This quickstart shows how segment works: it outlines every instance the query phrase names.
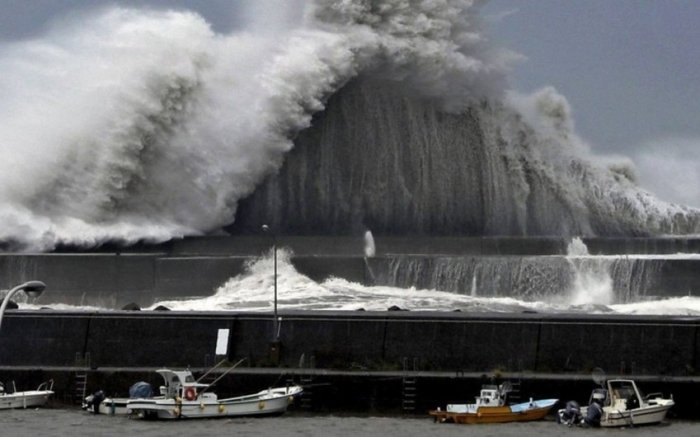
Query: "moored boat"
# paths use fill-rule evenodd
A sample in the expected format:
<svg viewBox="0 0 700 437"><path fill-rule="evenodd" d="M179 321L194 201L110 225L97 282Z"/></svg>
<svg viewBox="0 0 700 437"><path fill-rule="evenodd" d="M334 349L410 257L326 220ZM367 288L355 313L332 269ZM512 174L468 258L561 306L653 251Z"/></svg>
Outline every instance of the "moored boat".
<svg viewBox="0 0 700 437"><path fill-rule="evenodd" d="M40 384L36 390L22 391L16 391L13 381L12 386L13 388L11 393L6 392L4 385L0 382L0 410L4 409L25 408L43 406L48 402L50 396L54 394L53 390L53 379Z"/></svg>
<svg viewBox="0 0 700 437"><path fill-rule="evenodd" d="M668 412L675 404L673 398L664 398L661 393L655 393L644 396L637 386L634 380L628 379L612 379L606 381L604 387L594 389L591 395L589 406L581 409L581 424L592 426L613 427L634 426L656 424L664 420Z"/></svg>
<svg viewBox="0 0 700 437"><path fill-rule="evenodd" d="M246 360L241 359L209 384L200 382L218 367L226 363L225 359L196 380L190 370L177 371L168 369L161 369L156 371L164 380L164 385L160 386L159 395L154 396L151 385L143 381L133 384L129 389L129 397L108 397L100 390L84 399L83 409L97 414L118 415L126 414L144 418L168 419L183 418L196 418L252 416L283 414L295 397L304 392L301 386L293 385L265 389L257 393L221 399L211 389L215 383Z"/></svg>
<svg viewBox="0 0 700 437"><path fill-rule="evenodd" d="M552 407L557 403L558 399L545 399L535 400L531 399L527 402L507 405L507 394L510 390L510 384L505 383L499 386L493 385L486 385L482 387L479 396L476 396L475 403L471 404L448 404L445 410L438 409L428 412L437 421L444 423L479 424L484 423L501 423L538 420L544 418Z"/></svg>
<svg viewBox="0 0 700 437"><path fill-rule="evenodd" d="M249 416L273 415L284 413L294 398L302 393L302 387L295 385L271 388L252 394L221 399L213 392L207 391L211 385L196 382L189 371L175 371L167 369L162 369L157 371L164 379L165 385L160 387L161 397L129 399L126 403L126 408L130 413L142 418L169 419L202 418Z"/></svg>

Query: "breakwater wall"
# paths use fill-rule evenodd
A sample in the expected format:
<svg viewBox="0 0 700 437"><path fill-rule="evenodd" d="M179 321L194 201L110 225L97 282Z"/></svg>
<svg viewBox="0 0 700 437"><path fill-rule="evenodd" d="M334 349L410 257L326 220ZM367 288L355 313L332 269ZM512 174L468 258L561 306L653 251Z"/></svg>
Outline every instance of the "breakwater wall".
<svg viewBox="0 0 700 437"><path fill-rule="evenodd" d="M441 237L425 238L377 237L375 257L365 258L363 254L363 239L353 237L289 237L277 237L277 245L292 252L290 261L299 272L318 282L332 276L367 285L381 285L435 289L473 295L472 287L477 284L479 296L508 296L526 299L542 299L566 292L577 272L587 269L605 269L611 277L618 302L634 301L650 297L697 296L700 292L700 247L697 239L586 239L590 252L600 254L625 253L603 259L571 259L565 256L567 240L562 238L497 238ZM272 238L256 236L202 237L173 241L160 245L130 247L118 252L112 247L89 253L65 249L53 253L37 254L0 253L0 288L7 289L26 280L38 279L48 284L48 290L40 297L39 304L59 303L117 309L133 302L144 308L158 301L176 298L210 296L229 279L243 273L248 262L269 253Z"/></svg>
<svg viewBox="0 0 700 437"><path fill-rule="evenodd" d="M700 380L700 317L671 317L590 315L486 314L395 312L280 312L278 342L273 339L271 314L228 312L211 313L142 311L74 312L50 310L6 312L0 338L0 371L3 380L15 379L20 387L32 388L49 377L56 381L57 400L74 401L76 372L88 374L88 393L101 388L110 394L124 395L134 381L145 380L157 387L162 382L153 371L160 367L189 368L200 375L223 358L232 363L245 358L243 365L217 384L217 393L233 395L252 392L267 386L301 382L307 389L299 405L312 411L347 411L422 414L435 406L470 401L482 384L508 380L520 381L520 394L525 397L549 397L586 402L593 384L589 375L593 367L603 368L610 377L625 376L635 378L647 392L658 391L675 396L677 417L694 418L700 405L695 388ZM407 405L406 386L415 394ZM225 348L217 350L217 341L223 339Z"/></svg>
<svg viewBox="0 0 700 437"><path fill-rule="evenodd" d="M700 317L524 314L486 313L482 314L392 311L388 312L341 312L307 311L279 313L279 348L274 347L271 314L230 312L110 311L106 312L15 311L6 312L0 339L0 366L70 367L79 362L89 363L89 368L180 366L206 367L213 364L221 330L228 330L223 355L231 361L246 358L250 367L270 366L339 369L400 370L407 360L414 369L432 371L478 372L522 372L585 373L596 367L619 373L676 376L697 375L700 368Z"/></svg>
<svg viewBox="0 0 700 437"><path fill-rule="evenodd" d="M696 419L700 402L695 391L700 378L700 317L601 316L521 314L485 314L394 312L280 312L278 341L273 341L271 314L228 312L207 313L143 311L73 312L50 310L6 312L0 337L0 374L4 381L15 380L22 389L31 389L50 377L55 381L56 402L76 402L76 373L87 374L87 394L100 389L111 395L125 396L130 385L143 379L156 387L162 383L153 370L163 367L191 368L197 377L223 358L233 363L245 358L243 364L215 385L219 395L238 395L292 382L305 385L305 392L294 408L317 412L336 412L424 414L430 409L450 403L462 403L471 400L482 384L507 380L518 382L520 397L559 398L562 405L571 398L585 403L594 385L589 374L598 366L611 377L633 377L646 392L672 393L677 404L671 417ZM224 339L225 350L217 350L217 340ZM228 370L223 366L214 375Z"/></svg>

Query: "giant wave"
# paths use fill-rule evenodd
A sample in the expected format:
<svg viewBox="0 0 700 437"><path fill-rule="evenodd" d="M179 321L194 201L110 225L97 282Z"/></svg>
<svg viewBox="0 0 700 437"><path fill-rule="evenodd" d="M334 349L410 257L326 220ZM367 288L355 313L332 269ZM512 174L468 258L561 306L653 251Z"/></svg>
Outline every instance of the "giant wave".
<svg viewBox="0 0 700 437"><path fill-rule="evenodd" d="M164 241L176 237L217 232L234 221L233 230L271 221L282 232L349 233L362 226L384 233L495 235L645 235L697 233L700 228L700 211L660 201L635 185L632 168L624 164L600 165L577 136L566 99L549 87L525 97L508 90L507 73L513 53L491 46L479 20L480 2L462 0L377 2L316 0L308 3L300 23L263 34L244 29L227 34L216 34L200 16L187 12L111 8L98 11L78 22L55 26L41 38L0 46L0 91L4 97L0 105L0 216L4 220L0 239L15 250L50 250L60 244L92 247L108 242Z"/></svg>

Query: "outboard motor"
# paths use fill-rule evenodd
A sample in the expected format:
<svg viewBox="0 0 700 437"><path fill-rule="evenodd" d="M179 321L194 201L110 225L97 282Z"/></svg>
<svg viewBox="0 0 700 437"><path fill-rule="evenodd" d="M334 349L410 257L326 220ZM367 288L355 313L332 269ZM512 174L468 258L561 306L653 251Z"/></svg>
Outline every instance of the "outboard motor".
<svg viewBox="0 0 700 437"><path fill-rule="evenodd" d="M102 390L99 390L93 394L86 397L82 406L83 410L87 410L91 408L95 414L99 414L99 405L103 402L106 397Z"/></svg>
<svg viewBox="0 0 700 437"><path fill-rule="evenodd" d="M557 422L566 425L570 427L580 423L582 419L581 411L580 410L580 405L576 401L572 400L567 402L565 409L559 411L559 413L557 416Z"/></svg>
<svg viewBox="0 0 700 437"><path fill-rule="evenodd" d="M583 419L585 424L592 427L599 427L603 412L602 407L603 403L605 399L605 393L599 392L594 392L592 396L592 401L588 408L586 417Z"/></svg>

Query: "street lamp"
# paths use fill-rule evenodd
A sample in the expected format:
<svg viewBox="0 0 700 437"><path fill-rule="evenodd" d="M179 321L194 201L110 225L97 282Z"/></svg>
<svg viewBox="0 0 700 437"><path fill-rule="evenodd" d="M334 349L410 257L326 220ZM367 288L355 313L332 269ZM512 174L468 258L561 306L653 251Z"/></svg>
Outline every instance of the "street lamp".
<svg viewBox="0 0 700 437"><path fill-rule="evenodd" d="M0 326L1 328L3 315L6 308L12 295L18 292L23 290L28 296L34 298L39 296L43 291L46 287L45 283L40 281L32 280L17 286L10 290L6 295L0 307Z"/></svg>
<svg viewBox="0 0 700 437"><path fill-rule="evenodd" d="M271 234L273 239L273 253L274 275L274 286L273 321L273 335L272 342L279 342L278 322L277 301L277 257L276 238L276 234L272 232L269 226L263 223L262 228L263 232Z"/></svg>

